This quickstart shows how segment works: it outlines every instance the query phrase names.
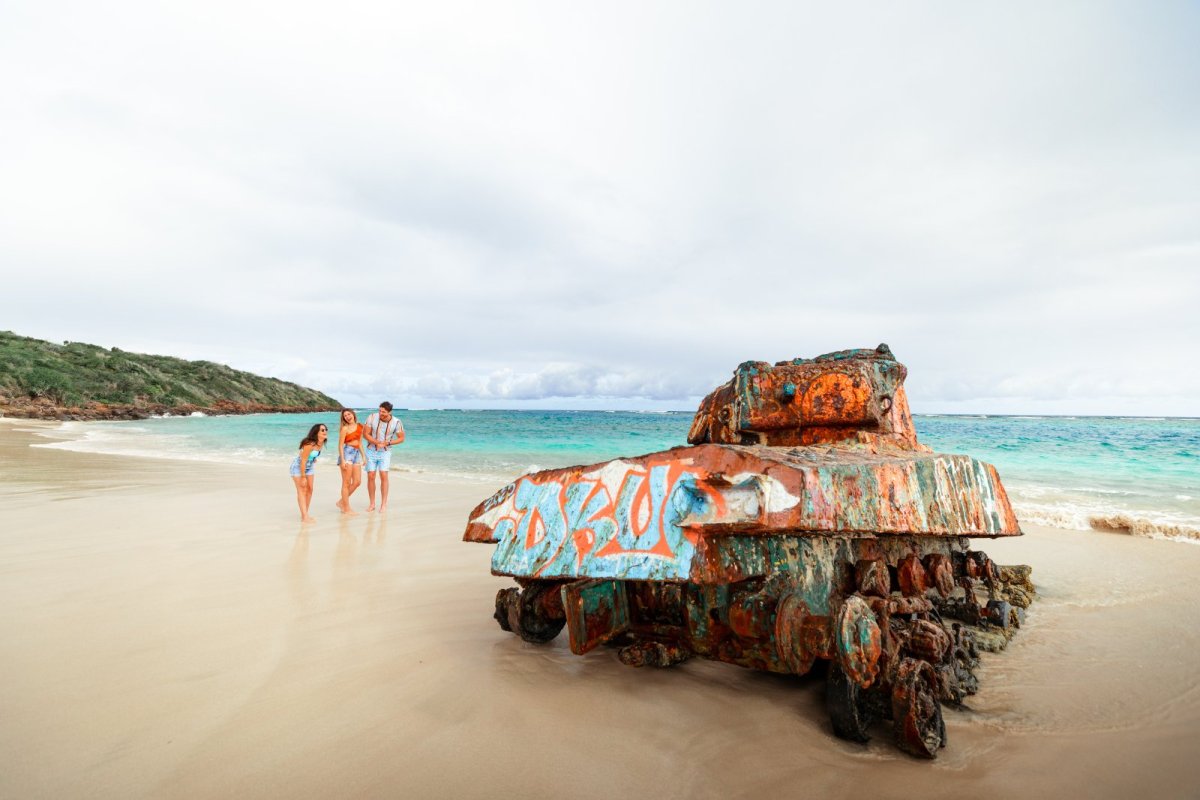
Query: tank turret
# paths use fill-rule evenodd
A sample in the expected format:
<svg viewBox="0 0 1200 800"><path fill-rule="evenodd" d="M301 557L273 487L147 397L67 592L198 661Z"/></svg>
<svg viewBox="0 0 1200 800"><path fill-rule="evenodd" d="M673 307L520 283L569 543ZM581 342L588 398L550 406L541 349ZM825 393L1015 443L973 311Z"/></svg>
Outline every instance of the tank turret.
<svg viewBox="0 0 1200 800"><path fill-rule="evenodd" d="M785 446L828 444L849 441L885 441L898 447L919 448L903 386L908 370L894 358L886 343L874 349L845 350L808 359L800 358L773 364L750 360L739 365L730 381L713 391L700 404L687 438L690 444L715 443Z"/></svg>

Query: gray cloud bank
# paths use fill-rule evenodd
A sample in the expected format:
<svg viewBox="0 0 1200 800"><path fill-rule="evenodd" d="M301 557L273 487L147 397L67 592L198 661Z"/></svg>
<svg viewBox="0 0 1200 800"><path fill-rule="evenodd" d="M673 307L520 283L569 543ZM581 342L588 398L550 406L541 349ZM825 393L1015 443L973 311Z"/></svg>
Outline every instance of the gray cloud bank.
<svg viewBox="0 0 1200 800"><path fill-rule="evenodd" d="M687 408L746 358L773 360L886 341L909 366L912 403L918 411L1200 414L1200 372L1189 368L1200 336L1200 102L1200 9L1189 3L1010 5L610 4L585 10L560 4L210 4L10 5L0 32L0 100L7 111L0 144L0 274L7 295L0 329L212 360L311 384L351 403L374 403L382 393L403 405L641 407Z"/></svg>

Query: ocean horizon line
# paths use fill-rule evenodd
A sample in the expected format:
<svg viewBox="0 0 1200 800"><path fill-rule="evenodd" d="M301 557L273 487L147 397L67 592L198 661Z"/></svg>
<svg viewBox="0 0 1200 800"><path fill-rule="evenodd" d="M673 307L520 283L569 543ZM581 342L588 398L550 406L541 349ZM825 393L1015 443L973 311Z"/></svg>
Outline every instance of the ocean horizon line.
<svg viewBox="0 0 1200 800"><path fill-rule="evenodd" d="M1140 414L1052 414L977 412L912 412L912 416L921 418L936 417L1030 419L1101 419L1124 420L1185 420L1200 421L1200 415ZM476 408L451 406L407 407L395 406L393 412L398 413L411 411L426 412L490 412L567 413L620 413L643 414L695 414L697 410L679 409L597 408L572 408L550 407L543 408L499 407ZM377 405L352 405L344 407L357 411L375 410ZM307 412L312 413L332 413L328 412Z"/></svg>

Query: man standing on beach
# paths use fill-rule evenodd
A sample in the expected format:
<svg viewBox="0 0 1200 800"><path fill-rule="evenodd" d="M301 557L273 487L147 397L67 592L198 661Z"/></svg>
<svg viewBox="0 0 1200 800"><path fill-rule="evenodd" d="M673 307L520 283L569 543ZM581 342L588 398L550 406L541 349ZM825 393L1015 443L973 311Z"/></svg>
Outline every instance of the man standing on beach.
<svg viewBox="0 0 1200 800"><path fill-rule="evenodd" d="M379 473L381 500L378 508L381 513L386 511L389 489L389 473L391 457L391 447L402 443L405 439L404 429L400 420L392 415L392 403L385 401L380 404L378 413L370 414L365 425L364 437L368 443L365 449L369 505L367 512L376 511L376 474Z"/></svg>

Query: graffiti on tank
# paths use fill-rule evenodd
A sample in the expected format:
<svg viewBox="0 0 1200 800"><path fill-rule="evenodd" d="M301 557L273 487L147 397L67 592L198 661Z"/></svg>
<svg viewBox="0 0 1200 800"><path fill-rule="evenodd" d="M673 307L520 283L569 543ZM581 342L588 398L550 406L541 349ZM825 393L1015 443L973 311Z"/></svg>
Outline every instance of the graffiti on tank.
<svg viewBox="0 0 1200 800"><path fill-rule="evenodd" d="M623 470L564 477L560 473L541 480L522 478L499 505L504 506L495 526L495 537L500 543L492 562L508 571L518 566L519 572L542 577L560 577L581 574L586 561L591 575L596 568L615 577L687 576L695 546L694 534L677 524L684 515L714 500L709 489L696 481L699 475L675 462L630 466Z"/></svg>

